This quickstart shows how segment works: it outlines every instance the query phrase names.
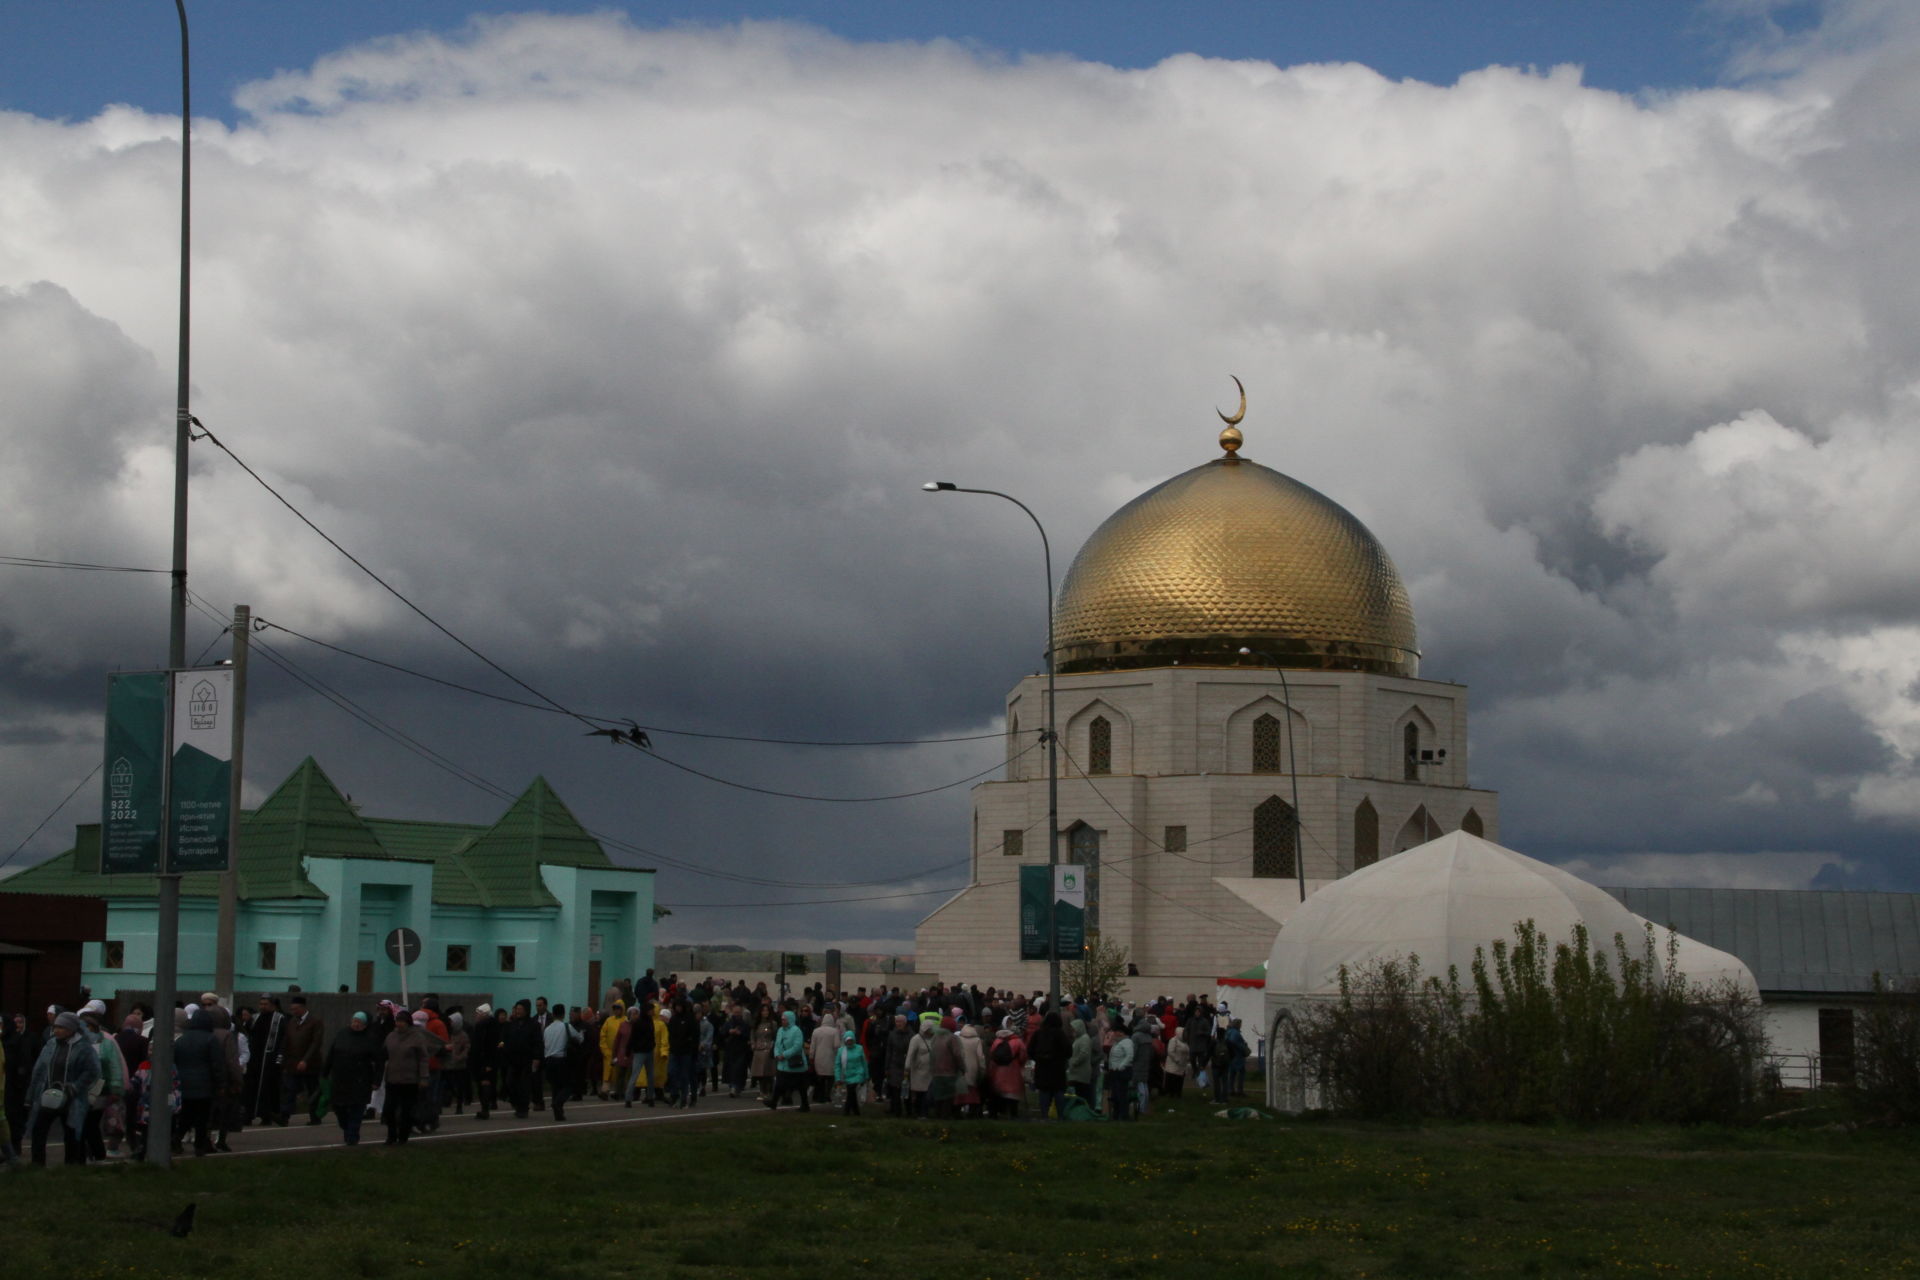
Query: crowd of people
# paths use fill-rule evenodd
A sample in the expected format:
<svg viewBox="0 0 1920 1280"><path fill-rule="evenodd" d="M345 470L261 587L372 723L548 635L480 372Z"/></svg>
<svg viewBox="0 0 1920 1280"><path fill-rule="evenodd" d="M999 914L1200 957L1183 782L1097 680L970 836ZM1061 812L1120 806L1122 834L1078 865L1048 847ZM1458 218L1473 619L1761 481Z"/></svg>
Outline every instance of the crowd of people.
<svg viewBox="0 0 1920 1280"><path fill-rule="evenodd" d="M445 1115L547 1112L563 1124L568 1104L592 1096L633 1106L693 1108L707 1095L754 1099L772 1109L837 1105L842 1114L929 1118L1132 1119L1193 1086L1218 1104L1243 1095L1250 1047L1237 1020L1202 996L1134 1002L1072 997L1051 1009L1045 997L971 986L780 991L710 978L690 984L649 972L608 989L601 1010L526 999L498 1012L484 1002L469 1012L426 994L413 1010L383 999L331 1033L300 992L233 1012L213 992L171 1012L174 1059L168 1099L175 1153L220 1154L248 1126L336 1122L344 1144L358 1145L365 1122L379 1121L390 1145L439 1128ZM0 1018L0 1063L6 1091L0 1114L0 1160L11 1169L26 1151L39 1166L56 1131L69 1165L144 1154L151 1120L153 1011L137 1005L112 1029L104 1001L87 999L76 1011L50 1006L43 1027L31 1031L24 1013Z"/></svg>

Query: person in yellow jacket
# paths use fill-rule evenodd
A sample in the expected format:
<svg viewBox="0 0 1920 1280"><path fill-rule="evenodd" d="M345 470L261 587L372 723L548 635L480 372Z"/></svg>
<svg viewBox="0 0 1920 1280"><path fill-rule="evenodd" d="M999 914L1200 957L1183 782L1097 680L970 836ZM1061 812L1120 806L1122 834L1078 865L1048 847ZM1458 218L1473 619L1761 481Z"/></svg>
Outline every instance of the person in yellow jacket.
<svg viewBox="0 0 1920 1280"><path fill-rule="evenodd" d="M664 1012L659 1003L649 1001L648 1013L654 1025L653 1055L650 1067L650 1079L652 1097L658 1097L664 1089L668 1076L669 1048L667 1022ZM653 1105L650 1097L649 1105Z"/></svg>
<svg viewBox="0 0 1920 1280"><path fill-rule="evenodd" d="M624 1020L625 1008L624 1002L616 999L612 1003L609 1014L601 1023L599 1035L602 1069L602 1076L598 1092L602 1099L609 1097L611 1089L624 1092L624 1081L616 1082L616 1077L621 1073L615 1064L616 1042Z"/></svg>

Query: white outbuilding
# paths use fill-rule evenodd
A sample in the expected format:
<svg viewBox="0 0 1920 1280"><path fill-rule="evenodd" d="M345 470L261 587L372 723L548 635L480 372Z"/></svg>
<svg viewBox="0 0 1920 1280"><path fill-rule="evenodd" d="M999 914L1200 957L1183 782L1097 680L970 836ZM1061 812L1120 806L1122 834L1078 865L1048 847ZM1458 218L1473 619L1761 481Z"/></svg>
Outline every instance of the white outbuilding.
<svg viewBox="0 0 1920 1280"><path fill-rule="evenodd" d="M1576 925L1583 925L1594 945L1610 951L1616 934L1638 955L1648 924L1608 892L1561 869L1463 831L1455 831L1350 874L1312 893L1284 924L1271 949L1266 974L1264 1023L1269 1044L1281 1020L1300 1002L1337 996L1343 966L1352 973L1375 961L1417 956L1424 974L1443 976L1455 966L1465 981L1477 953L1498 940L1513 940L1515 924L1531 920L1550 944L1568 941ZM1689 980L1706 986L1729 982L1757 999L1760 993L1753 972L1738 957L1674 933L1675 964ZM1671 931L1656 926L1654 944L1663 958ZM1287 1100L1277 1096L1279 1072L1269 1075L1269 1102L1279 1106Z"/></svg>

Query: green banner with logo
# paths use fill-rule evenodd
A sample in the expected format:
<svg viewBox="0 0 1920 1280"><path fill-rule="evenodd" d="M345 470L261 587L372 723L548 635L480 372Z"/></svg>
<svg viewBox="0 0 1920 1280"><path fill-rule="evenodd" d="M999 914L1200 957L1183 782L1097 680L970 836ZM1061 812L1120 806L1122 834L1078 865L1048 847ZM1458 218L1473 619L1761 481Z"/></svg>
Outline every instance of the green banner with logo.
<svg viewBox="0 0 1920 1280"><path fill-rule="evenodd" d="M1086 867L1069 864L1055 867L1053 881L1055 931L1058 953L1063 959L1076 958L1082 954L1085 944Z"/></svg>
<svg viewBox="0 0 1920 1280"><path fill-rule="evenodd" d="M169 787L170 869L176 872L218 872L228 869L232 762L232 669L222 668L174 672L172 759Z"/></svg>
<svg viewBox="0 0 1920 1280"><path fill-rule="evenodd" d="M1019 886L1020 930L1020 958L1024 960L1046 960L1049 956L1047 945L1047 923L1052 879L1049 866L1021 866Z"/></svg>
<svg viewBox="0 0 1920 1280"><path fill-rule="evenodd" d="M109 678L100 856L102 873L155 874L159 869L165 776L167 681L166 672L113 673Z"/></svg>

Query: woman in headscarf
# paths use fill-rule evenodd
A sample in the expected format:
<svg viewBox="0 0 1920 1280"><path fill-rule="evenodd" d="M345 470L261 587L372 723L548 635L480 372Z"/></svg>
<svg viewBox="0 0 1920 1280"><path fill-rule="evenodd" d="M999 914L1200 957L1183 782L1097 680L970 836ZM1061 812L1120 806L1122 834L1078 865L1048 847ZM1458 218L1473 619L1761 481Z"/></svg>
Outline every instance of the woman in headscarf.
<svg viewBox="0 0 1920 1280"><path fill-rule="evenodd" d="M770 1004L763 1002L761 1014L754 1024L751 1043L751 1059L749 1073L763 1101L772 1095L775 1072L773 1052L777 1029Z"/></svg>
<svg viewBox="0 0 1920 1280"><path fill-rule="evenodd" d="M809 1044L814 1085L814 1102L828 1103L834 1077L834 1063L841 1040L841 1029L836 1016L830 1006L810 1035Z"/></svg>
<svg viewBox="0 0 1920 1280"><path fill-rule="evenodd" d="M990 1116L1017 1119L1025 1093L1024 1069L1028 1058L1026 1047L1016 1030L1013 1016L1005 1017L987 1053L986 1075L979 1088L986 1100Z"/></svg>
<svg viewBox="0 0 1920 1280"><path fill-rule="evenodd" d="M869 1077L868 1066L864 1051L858 1043L852 1030L842 1031L842 1045L836 1052L833 1077L835 1084L845 1087L843 1114L854 1117L860 1114L861 1093Z"/></svg>
<svg viewBox="0 0 1920 1280"><path fill-rule="evenodd" d="M207 1008L214 1038L220 1048L225 1069L225 1077L221 1088L217 1090L210 1108L210 1125L215 1134L215 1152L231 1153L229 1139L232 1133L245 1127L244 1071L240 1056L241 1036L233 1028L231 1015L227 1009L216 1003Z"/></svg>
<svg viewBox="0 0 1920 1280"><path fill-rule="evenodd" d="M365 1012L354 1012L347 1027L336 1033L325 1059L324 1071L331 1088L332 1105L346 1145L357 1145L366 1109L381 1078L386 1054L381 1039L372 1029Z"/></svg>
<svg viewBox="0 0 1920 1280"><path fill-rule="evenodd" d="M144 1016L136 1009L125 1017L114 1039L128 1074L128 1091L123 1103L123 1129L131 1136L135 1127L135 1115L138 1104L138 1089L136 1078L138 1066L148 1058L149 1040L142 1031ZM10 1094L7 1107L11 1110L13 1102Z"/></svg>
<svg viewBox="0 0 1920 1280"><path fill-rule="evenodd" d="M927 1094L933 1113L943 1119L953 1116L955 1099L960 1093L969 1074L967 1054L960 1038L943 1021L936 1024L931 1041L933 1078Z"/></svg>
<svg viewBox="0 0 1920 1280"><path fill-rule="evenodd" d="M1069 1023L1072 1040L1066 1072L1068 1088L1090 1106L1094 1105L1095 1055L1094 1042L1083 1019L1076 1017Z"/></svg>
<svg viewBox="0 0 1920 1280"><path fill-rule="evenodd" d="M104 1033L105 1003L96 999L88 1002L81 1010L82 1034L100 1057L102 1089L92 1098L83 1136L90 1161L101 1162L106 1159L110 1148L114 1156L118 1158L123 1131L121 1122L128 1070L121 1060L116 1040Z"/></svg>
<svg viewBox="0 0 1920 1280"><path fill-rule="evenodd" d="M643 1025L640 1008L635 1005L626 1007L617 1027L609 1061L613 1065L612 1089L623 1101L624 1106L629 1109L633 1106L633 1083L639 1073L634 1071L635 1051L639 1047L637 1032Z"/></svg>
<svg viewBox="0 0 1920 1280"><path fill-rule="evenodd" d="M426 1028L427 1018L424 1012L410 1019L396 1012L393 1030L386 1036L383 1046L385 1062L384 1075L386 1090L385 1118L387 1129L386 1144L406 1144L413 1130L415 1106L421 1088L431 1082L430 1059L439 1044Z"/></svg>
<svg viewBox="0 0 1920 1280"><path fill-rule="evenodd" d="M938 1031L938 1016L928 1015L921 1019L904 1055L906 1085L910 1098L913 1117L925 1119L928 1115L930 1095L934 1079L933 1062L933 1040Z"/></svg>
<svg viewBox="0 0 1920 1280"><path fill-rule="evenodd" d="M648 1062L650 1090L649 1095L649 1105L666 1095L669 1077L670 1050L667 1011L660 1002L649 1002L649 1019L653 1032L651 1057Z"/></svg>
<svg viewBox="0 0 1920 1280"><path fill-rule="evenodd" d="M471 1065L472 1037L465 1024L464 1010L456 1007L447 1012L446 1023L449 1033L445 1066L442 1072L442 1086L446 1097L453 1102L455 1114L461 1114L472 1097L471 1078Z"/></svg>
<svg viewBox="0 0 1920 1280"><path fill-rule="evenodd" d="M1182 1096L1187 1076L1192 1067L1191 1046L1184 1028L1176 1028L1167 1044L1165 1061L1163 1069L1163 1096L1176 1101Z"/></svg>
<svg viewBox="0 0 1920 1280"><path fill-rule="evenodd" d="M775 1038L773 1052L777 1081L773 1096L765 1104L776 1111L789 1092L798 1093L801 1112L811 1110L807 1087L809 1071L806 1040L798 1024L796 1013L792 1009L782 1013L782 1024Z"/></svg>
<svg viewBox="0 0 1920 1280"><path fill-rule="evenodd" d="M902 1116L905 1091L906 1058L913 1036L909 1018L902 1010L885 1019L885 1027L876 1025L872 1033L882 1046L875 1054L882 1067L875 1080L883 1082L888 1114L895 1117ZM881 1015L869 1018L870 1025L882 1023Z"/></svg>
<svg viewBox="0 0 1920 1280"><path fill-rule="evenodd" d="M45 1167L47 1133L57 1125L63 1130L66 1164L78 1166L87 1162L84 1134L89 1108L89 1095L102 1076L98 1056L81 1032L79 1017L63 1012L56 1015L49 1036L33 1066L29 1084L29 1129L33 1164Z"/></svg>

